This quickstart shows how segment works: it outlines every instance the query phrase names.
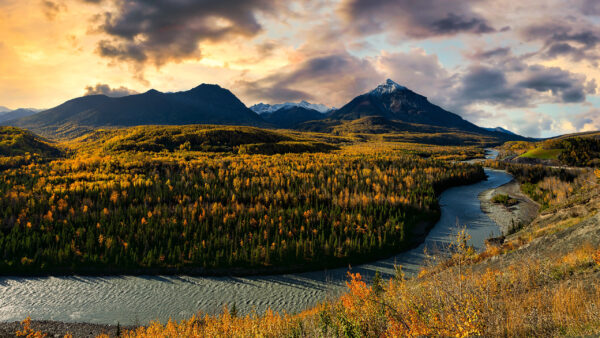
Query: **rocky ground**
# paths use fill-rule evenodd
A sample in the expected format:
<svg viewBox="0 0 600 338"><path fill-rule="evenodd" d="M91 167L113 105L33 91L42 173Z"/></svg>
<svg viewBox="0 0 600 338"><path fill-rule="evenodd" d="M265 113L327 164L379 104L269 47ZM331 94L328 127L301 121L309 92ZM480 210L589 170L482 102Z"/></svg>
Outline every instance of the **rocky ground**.
<svg viewBox="0 0 600 338"><path fill-rule="evenodd" d="M572 251L576 248L586 245L596 248L600 247L600 187L590 190L581 192L561 205L544 210L519 232L506 237L506 241L518 241L522 239L527 243L515 250L503 255L494 257L479 264L479 268L485 269L490 267L504 269L518 262L551 257L560 257ZM591 277L596 284L600 275L600 270ZM500 213L496 213L494 217L500 217ZM490 217L495 214L491 211Z"/></svg>
<svg viewBox="0 0 600 338"><path fill-rule="evenodd" d="M512 227L520 224L527 225L537 217L539 209L539 205L521 192L518 182L512 181L499 187L482 192L479 196L481 203L481 209L493 220L497 223L504 234L507 234ZM512 206L506 206L502 204L491 202L492 198L499 194L505 194L517 200L519 202Z"/></svg>
<svg viewBox="0 0 600 338"><path fill-rule="evenodd" d="M48 337L64 337L65 334L70 333L74 338L85 337L95 337L101 334L106 334L110 337L115 337L117 332L117 326L111 325L104 325L84 323L67 323L51 321L31 321L31 327L32 329L46 333ZM0 337L15 337L17 331L22 329L22 326L20 322L0 322Z"/></svg>

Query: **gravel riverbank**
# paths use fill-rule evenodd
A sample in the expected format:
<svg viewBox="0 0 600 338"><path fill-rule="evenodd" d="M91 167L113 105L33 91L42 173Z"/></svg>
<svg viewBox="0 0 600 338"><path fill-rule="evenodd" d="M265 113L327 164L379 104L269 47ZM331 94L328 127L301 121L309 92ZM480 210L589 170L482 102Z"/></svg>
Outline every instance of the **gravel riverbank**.
<svg viewBox="0 0 600 338"><path fill-rule="evenodd" d="M95 337L101 334L106 334L110 337L115 337L117 332L117 325L104 325L85 323L69 323L54 321L36 321L32 320L30 327L36 331L40 331L47 334L47 337L64 337L65 334L70 333L75 338L80 338ZM16 332L22 329L22 326L20 322L0 322L0 337L16 337ZM121 327L121 329L132 329L127 327Z"/></svg>
<svg viewBox="0 0 600 338"><path fill-rule="evenodd" d="M520 223L525 225L530 223L538 214L539 209L539 205L521 192L519 183L513 180L501 186L484 191L479 196L482 211L486 213L491 219L497 223L503 233L507 234L513 225L516 226ZM500 194L505 194L517 200L517 204L508 207L491 201L494 196Z"/></svg>

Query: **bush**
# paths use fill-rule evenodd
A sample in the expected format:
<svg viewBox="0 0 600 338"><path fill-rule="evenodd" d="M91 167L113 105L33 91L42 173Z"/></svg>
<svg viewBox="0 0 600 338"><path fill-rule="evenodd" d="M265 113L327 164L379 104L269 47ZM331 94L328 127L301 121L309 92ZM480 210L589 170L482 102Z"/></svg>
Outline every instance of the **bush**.
<svg viewBox="0 0 600 338"><path fill-rule="evenodd" d="M519 202L515 199L506 194L496 194L492 199L492 203L502 204L506 206L512 206L518 203Z"/></svg>

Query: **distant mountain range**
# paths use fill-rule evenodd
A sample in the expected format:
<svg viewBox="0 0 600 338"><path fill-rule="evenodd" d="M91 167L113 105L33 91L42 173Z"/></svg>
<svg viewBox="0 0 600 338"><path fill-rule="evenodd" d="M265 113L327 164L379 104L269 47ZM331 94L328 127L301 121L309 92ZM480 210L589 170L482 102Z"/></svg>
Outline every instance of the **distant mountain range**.
<svg viewBox="0 0 600 338"><path fill-rule="evenodd" d="M7 112L10 112L11 110L11 109L4 106L0 106L0 114Z"/></svg>
<svg viewBox="0 0 600 338"><path fill-rule="evenodd" d="M259 114L273 113L274 112L283 109L288 109L298 107L306 109L314 110L320 113L327 113L335 109L321 104L313 104L303 100L303 101L297 103L289 102L278 104L273 105L261 103L251 106L250 109Z"/></svg>
<svg viewBox="0 0 600 338"><path fill-rule="evenodd" d="M3 124L26 128L43 135L51 135L56 131L77 134L79 129L86 128L121 126L150 125L218 124L231 125L247 125L268 127L267 123L254 112L246 107L239 99L228 90L215 85L203 84L188 91L172 93L163 93L155 90L151 90L144 93L116 98L103 95L95 95L80 97L66 102L58 106L31 116L4 122Z"/></svg>
<svg viewBox="0 0 600 338"><path fill-rule="evenodd" d="M261 103L248 108L230 91L215 85L203 84L188 91L164 94L153 89L145 93L116 98L99 95L86 96L73 99L53 108L29 116L0 120L0 124L26 128L46 136L58 136L73 137L99 127L146 125L176 125L199 124L242 125L341 133L392 133L401 132L445 134L452 133L466 133L480 135L500 141L526 139L501 128L487 129L479 127L429 102L426 98L391 80L388 80L371 91L358 96L339 109L331 110L327 106L305 102L270 105Z"/></svg>
<svg viewBox="0 0 600 338"><path fill-rule="evenodd" d="M326 118L327 116L319 111L298 106L291 106L287 107L283 107L270 113L264 113L260 115L265 121L280 128L289 129L295 129L299 125L308 121L320 120Z"/></svg>
<svg viewBox="0 0 600 338"><path fill-rule="evenodd" d="M29 108L21 108L13 110L7 109L9 110L2 110L1 108L6 108L4 107L0 107L0 117L0 122L8 121L32 115L37 113L41 111L43 111L39 109Z"/></svg>

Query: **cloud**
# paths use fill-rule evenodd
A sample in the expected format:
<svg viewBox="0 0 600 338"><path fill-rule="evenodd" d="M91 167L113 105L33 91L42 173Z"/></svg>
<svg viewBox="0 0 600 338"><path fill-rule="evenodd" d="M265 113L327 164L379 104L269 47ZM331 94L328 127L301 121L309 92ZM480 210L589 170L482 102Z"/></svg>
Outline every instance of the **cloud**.
<svg viewBox="0 0 600 338"><path fill-rule="evenodd" d="M201 58L202 54L200 44L204 42L228 41L236 37L252 37L261 32L262 27L257 18L257 13L274 13L284 8L283 1L261 0L231 0L209 1L183 0L157 0L153 1L135 0L116 0L116 9L103 14L99 29L110 37L100 41L97 50L101 56L122 61L130 61L138 64L147 62L159 66L172 61L176 62L188 59Z"/></svg>
<svg viewBox="0 0 600 338"><path fill-rule="evenodd" d="M499 47L488 50L478 49L472 52L465 53L466 57L472 60L487 60L497 58L505 58L511 55L511 47Z"/></svg>
<svg viewBox="0 0 600 338"><path fill-rule="evenodd" d="M513 106L524 107L529 105L526 93L520 88L516 88L510 84L505 71L499 68L479 65L475 65L468 68L466 73L461 76L461 82L457 92L457 96L461 102L477 102L508 106Z"/></svg>
<svg viewBox="0 0 600 338"><path fill-rule="evenodd" d="M594 16L600 16L600 3L596 0L581 0L579 5L582 13L585 15Z"/></svg>
<svg viewBox="0 0 600 338"><path fill-rule="evenodd" d="M471 5L482 1L442 0L343 0L340 6L339 11L348 28L358 35L371 34L385 32L397 37L424 38L439 36L448 36L461 33L478 34L490 33L496 31L483 16L473 11Z"/></svg>
<svg viewBox="0 0 600 338"><path fill-rule="evenodd" d="M94 86L88 86L85 88L86 92L85 92L84 96L95 95L105 95L111 97L119 97L137 94L137 92L122 86L118 88L112 88L107 84L101 84L99 83Z"/></svg>
<svg viewBox="0 0 600 338"><path fill-rule="evenodd" d="M577 130L581 132L588 131L595 131L600 130L600 109L594 108L583 113L577 114L568 118Z"/></svg>
<svg viewBox="0 0 600 338"><path fill-rule="evenodd" d="M51 21L55 19L58 14L63 11L66 11L66 7L63 3L50 1L51 0L42 0L41 3L42 10L47 19Z"/></svg>
<svg viewBox="0 0 600 338"><path fill-rule="evenodd" d="M516 132L521 135L525 135L531 137L541 137L543 132L548 131L553 129L553 122L552 118L545 114L533 111L526 110L517 118L513 121L516 128L515 129Z"/></svg>
<svg viewBox="0 0 600 338"><path fill-rule="evenodd" d="M498 48L489 50L477 50L466 56L474 62L460 75L460 82L454 95L461 104L467 106L474 102L490 104L505 107L532 107L539 103L577 103L585 101L586 95L595 93L596 85L594 80L586 82L586 75L576 74L558 67L548 67L538 64L528 64L524 61L531 55L515 56L509 48Z"/></svg>
<svg viewBox="0 0 600 338"><path fill-rule="evenodd" d="M380 75L368 60L355 57L344 51L340 51L330 54L310 57L292 66L284 67L274 74L257 80L237 80L234 85L240 89L244 96L253 101L265 100L272 103L295 100L312 100L334 106L344 104L350 99L373 87L384 78Z"/></svg>
<svg viewBox="0 0 600 338"><path fill-rule="evenodd" d="M522 88L532 89L538 92L550 92L552 96L556 97L558 102L567 103L584 102L586 97L585 80L585 76L581 75L577 75L568 71L563 70L557 67L546 67L538 65L534 65L527 68L524 78L516 84L517 87Z"/></svg>
<svg viewBox="0 0 600 338"><path fill-rule="evenodd" d="M583 60L587 60L594 61L600 59L600 54L597 49L600 44L600 28L592 23L582 18L578 18L575 22L559 19L531 24L520 31L520 36L527 41L538 41L542 43L542 47L538 53L543 57L547 59L552 59L563 56L567 57L576 62Z"/></svg>

